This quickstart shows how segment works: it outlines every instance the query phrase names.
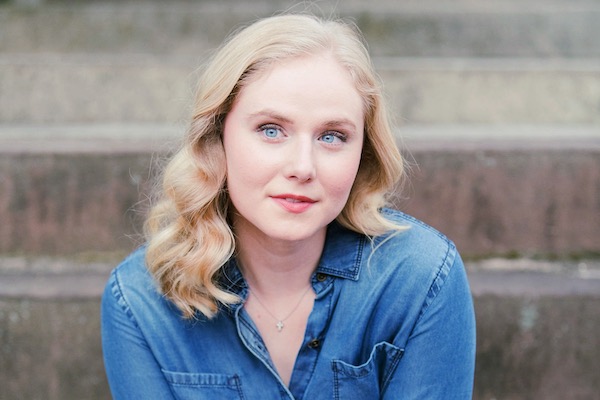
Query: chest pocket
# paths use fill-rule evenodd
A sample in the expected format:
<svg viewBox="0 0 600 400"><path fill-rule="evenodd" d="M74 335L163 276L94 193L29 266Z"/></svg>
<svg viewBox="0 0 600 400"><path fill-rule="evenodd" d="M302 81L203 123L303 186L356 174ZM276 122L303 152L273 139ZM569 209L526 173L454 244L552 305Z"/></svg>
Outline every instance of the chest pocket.
<svg viewBox="0 0 600 400"><path fill-rule="evenodd" d="M381 342L375 346L367 362L357 366L352 365L340 360L332 360L332 366L334 377L334 399L374 399L379 398L381 394L385 389L403 354L404 350L386 342Z"/></svg>
<svg viewBox="0 0 600 400"><path fill-rule="evenodd" d="M239 376L235 375L200 373L190 373L174 372L162 370L165 377L170 386L175 398L179 400L188 400L237 399L244 399L240 380Z"/></svg>

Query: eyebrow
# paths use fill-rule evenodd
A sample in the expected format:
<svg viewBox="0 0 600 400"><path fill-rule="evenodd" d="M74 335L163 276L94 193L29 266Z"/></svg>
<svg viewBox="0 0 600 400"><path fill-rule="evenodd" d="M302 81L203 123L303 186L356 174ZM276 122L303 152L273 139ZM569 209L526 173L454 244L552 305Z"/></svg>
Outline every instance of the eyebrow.
<svg viewBox="0 0 600 400"><path fill-rule="evenodd" d="M288 118L272 110L267 109L254 113L250 114L248 118L252 119L260 117L266 117L289 124L293 124L293 122Z"/></svg>
<svg viewBox="0 0 600 400"><path fill-rule="evenodd" d="M330 129L335 128L341 126L345 126L350 129L354 131L358 131L357 127L356 126L351 120L343 118L343 119L328 121L324 124L324 128Z"/></svg>
<svg viewBox="0 0 600 400"><path fill-rule="evenodd" d="M293 121L277 112L269 109L265 109L249 115L250 119L261 117L268 117L281 122L293 125ZM342 126L345 126L355 131L358 131L358 129L354 122L346 118L342 118L340 119L336 119L324 122L322 125L324 129L331 129Z"/></svg>

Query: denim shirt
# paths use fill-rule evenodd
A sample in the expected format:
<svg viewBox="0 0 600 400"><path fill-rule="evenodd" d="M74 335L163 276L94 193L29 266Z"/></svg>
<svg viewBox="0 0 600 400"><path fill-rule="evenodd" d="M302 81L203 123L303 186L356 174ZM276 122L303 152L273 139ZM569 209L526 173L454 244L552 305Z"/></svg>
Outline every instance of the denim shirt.
<svg viewBox="0 0 600 400"><path fill-rule="evenodd" d="M386 217L411 228L401 233L371 239L346 229L334 222L328 228L325 247L319 263L312 277L312 284L316 297L288 388L280 379L258 330L241 303L222 308L213 319L204 318L184 319L176 307L157 290L156 284L146 268L144 248L137 250L114 270L106 286L102 301L102 335L105 367L114 399L243 399L250 400L289 399L471 399L475 353L475 323L472 301L463 264L453 243L441 234L418 220L396 211L384 210ZM233 258L223 269L223 285L244 299L248 296L248 287Z"/></svg>

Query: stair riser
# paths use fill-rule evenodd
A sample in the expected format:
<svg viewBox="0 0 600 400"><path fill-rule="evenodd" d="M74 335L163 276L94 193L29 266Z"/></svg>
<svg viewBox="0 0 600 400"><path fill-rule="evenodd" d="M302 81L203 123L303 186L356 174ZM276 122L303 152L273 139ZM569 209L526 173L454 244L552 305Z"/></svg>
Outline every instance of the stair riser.
<svg viewBox="0 0 600 400"><path fill-rule="evenodd" d="M477 320L477 333L478 339L474 399L507 398L541 398L545 399L594 398L600 390L597 372L600 368L599 337L600 321L597 317L600 298L582 296L544 297L530 297L525 295L516 297L496 296L476 296L474 300ZM99 321L99 302L97 298L83 300L70 299L37 301L25 298L0 299L0 329L2 333L0 365L0 398L7 400L44 398L49 400L68 399L105 399L110 397L103 369ZM31 376L35 376L35 384L31 384Z"/></svg>
<svg viewBox="0 0 600 400"><path fill-rule="evenodd" d="M475 4L433 5L397 5L393 7L371 2L354 7L337 2L336 12L347 18L354 20L364 33L374 55L429 57L463 56L472 57L600 57L600 27L597 22L600 18L600 5L589 4L550 7L545 4L526 7L504 4L483 6ZM158 5L124 6L116 5L89 6L45 7L26 11L12 8L0 10L0 36L7 38L0 43L0 52L16 53L39 52L144 53L163 54L200 54L219 45L232 29L287 8L277 4L250 7L228 4L193 4L162 7ZM329 16L328 8L325 4L322 12Z"/></svg>
<svg viewBox="0 0 600 400"><path fill-rule="evenodd" d="M548 70L541 65L521 71L503 67L494 70L493 65L488 67L447 65L415 62L411 65L381 68L380 72L395 115L399 120L414 123L600 123L600 68L579 70ZM43 62L43 58L35 62L0 62L0 119L5 123L16 123L149 122L172 123L186 119L190 109L193 90L196 82L191 64L162 63L156 60L120 61L87 61Z"/></svg>
<svg viewBox="0 0 600 400"><path fill-rule="evenodd" d="M426 150L422 148L412 152L420 168L413 168L412 179L404 194L395 197L394 202L398 207L436 227L451 237L465 256L486 256L498 254L541 254L572 255L600 252L600 151L597 146L590 149L556 151L540 149L525 150ZM142 216L148 205L144 200L149 190L150 154L4 154L0 159L0 221L0 253L67 254L91 251L128 251L143 241L139 235Z"/></svg>
<svg viewBox="0 0 600 400"><path fill-rule="evenodd" d="M597 146L595 150L476 150L422 151L413 153L418 165L407 189L408 200L397 202L398 207L434 226L451 237L466 256L473 255L487 256L495 254L503 255L510 254L575 255L590 252L600 255L600 154L600 150Z"/></svg>

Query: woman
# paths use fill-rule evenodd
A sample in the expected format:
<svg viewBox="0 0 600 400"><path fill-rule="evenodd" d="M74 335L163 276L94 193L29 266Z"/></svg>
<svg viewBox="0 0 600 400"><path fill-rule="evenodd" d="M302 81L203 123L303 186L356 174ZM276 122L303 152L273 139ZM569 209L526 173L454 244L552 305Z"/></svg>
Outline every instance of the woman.
<svg viewBox="0 0 600 400"><path fill-rule="evenodd" d="M394 143L378 83L361 37L350 25L299 15L266 18L237 33L216 53L201 77L191 124L183 146L164 170L162 199L153 208L146 224L148 244L128 257L110 276L102 301L102 337L107 374L114 398L201 399L470 399L474 364L474 321L472 303L463 265L453 244L442 235L407 215L384 208L385 198L402 175L402 160Z"/></svg>

